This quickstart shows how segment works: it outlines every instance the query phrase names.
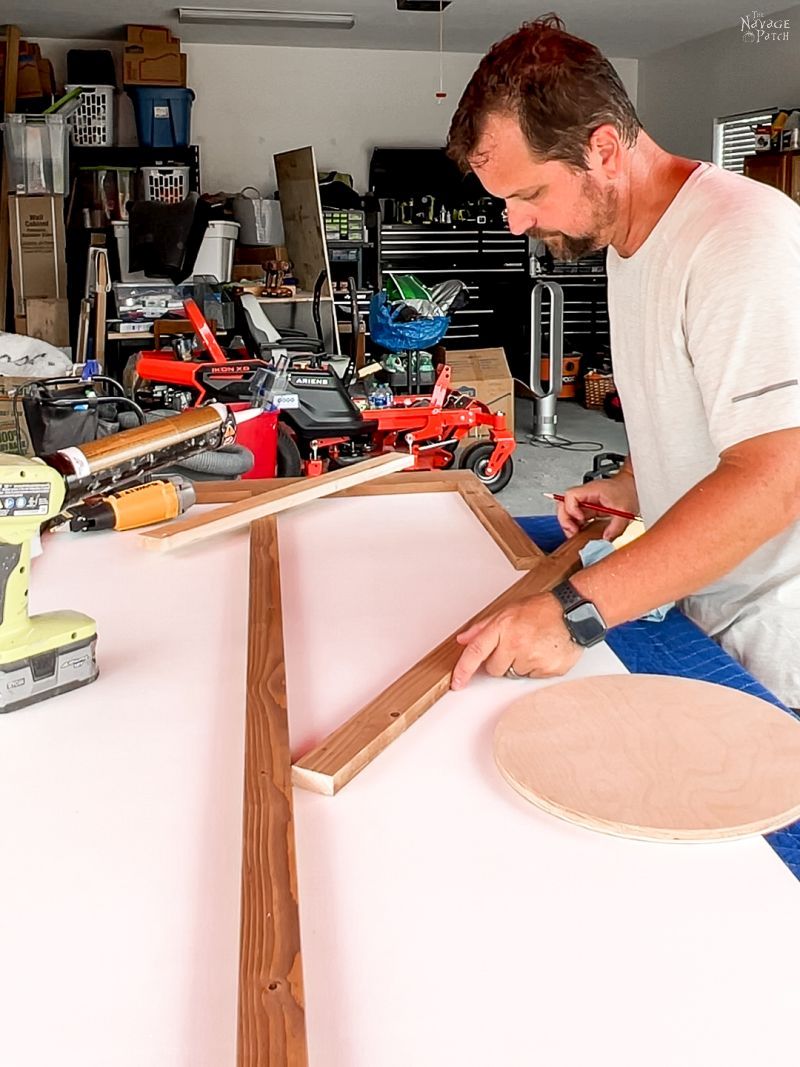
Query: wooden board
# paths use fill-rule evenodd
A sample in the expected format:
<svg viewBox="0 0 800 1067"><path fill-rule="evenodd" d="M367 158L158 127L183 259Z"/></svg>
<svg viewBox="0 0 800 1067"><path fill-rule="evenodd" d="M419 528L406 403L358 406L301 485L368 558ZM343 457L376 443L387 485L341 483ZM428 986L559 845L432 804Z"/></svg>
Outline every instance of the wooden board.
<svg viewBox="0 0 800 1067"><path fill-rule="evenodd" d="M302 289L312 293L319 275L324 270L329 272L328 257L313 147L305 147L296 150L275 154L274 159L278 189L287 247L294 271ZM322 294L332 295L327 281Z"/></svg>
<svg viewBox="0 0 800 1067"><path fill-rule="evenodd" d="M800 818L800 722L782 710L752 695L703 681L654 675L590 677L549 686L515 703L497 723L494 741L495 760L502 774L515 789L542 809L584 826L616 835L654 840L705 841L766 833Z"/></svg>
<svg viewBox="0 0 800 1067"><path fill-rule="evenodd" d="M231 532L256 520L320 498L361 482L367 482L386 474L405 469L413 463L413 456L405 453L389 453L339 470L332 471L313 479L303 479L288 486L278 488L257 496L240 500L219 508L210 514L193 516L141 533L141 544L155 551L166 552L191 545L221 533Z"/></svg>
<svg viewBox="0 0 800 1067"><path fill-rule="evenodd" d="M517 569L529 569L544 555L514 518L495 498L487 487L473 474L459 487L462 498L479 521Z"/></svg>
<svg viewBox="0 0 800 1067"><path fill-rule="evenodd" d="M300 285L301 290L307 291L313 301L313 292L320 273L325 270L328 276L321 290L323 313L328 317L329 327L325 328L326 342L337 355L341 352L330 280L330 268L314 150L311 146L273 155L286 243L292 265L292 270ZM308 302L288 297L288 303L295 305ZM292 325L301 325L292 318ZM310 323L304 328L312 329Z"/></svg>
<svg viewBox="0 0 800 1067"><path fill-rule="evenodd" d="M291 771L283 648L282 611L276 518L265 518L253 524L250 537L250 603L249 607L240 954L237 1059L238 1067L306 1067L307 1053L292 805Z"/></svg>
<svg viewBox="0 0 800 1067"><path fill-rule="evenodd" d="M6 328L8 279L9 275L10 227L8 200L10 189L10 182L5 147L0 162L0 332ZM20 33L18 26L8 25L4 27L5 55L5 68L3 92L3 113L12 113L16 107L16 102Z"/></svg>
<svg viewBox="0 0 800 1067"><path fill-rule="evenodd" d="M551 588L580 567L579 551L587 541L600 536L606 522L595 522L589 524L550 556L540 558L527 574L442 642L431 652L360 710L319 745L296 761L293 766L293 780L296 785L327 795L333 795L367 765L449 690L452 672L463 650L454 638L468 626L516 601Z"/></svg>
<svg viewBox="0 0 800 1067"><path fill-rule="evenodd" d="M516 568L520 570L529 569L544 555L524 532L514 518L501 506L483 483L470 471L416 471L410 470L384 476L380 480L349 487L330 497L431 492L458 492L467 506ZM303 478L276 479L195 482L196 500L197 504L214 504L235 502L291 484L303 484Z"/></svg>
<svg viewBox="0 0 800 1067"><path fill-rule="evenodd" d="M42 340L59 347L65 347L69 345L69 324L68 301L64 298L29 298L25 301L26 313L26 331L29 336Z"/></svg>

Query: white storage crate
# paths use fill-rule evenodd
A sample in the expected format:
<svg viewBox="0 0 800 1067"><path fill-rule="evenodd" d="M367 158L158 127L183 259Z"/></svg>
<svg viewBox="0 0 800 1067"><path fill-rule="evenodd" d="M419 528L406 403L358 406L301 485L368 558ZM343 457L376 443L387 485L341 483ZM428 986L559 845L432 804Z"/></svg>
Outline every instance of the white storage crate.
<svg viewBox="0 0 800 1067"><path fill-rule="evenodd" d="M115 131L115 90L113 86L103 85L83 86L78 106L71 116L71 142L77 146L97 146L104 147L113 146ZM66 85L65 90L69 92L78 86Z"/></svg>
<svg viewBox="0 0 800 1067"><path fill-rule="evenodd" d="M231 280L235 244L239 228L239 223L226 220L214 220L209 223L198 253L192 276L211 275L221 282L227 282ZM129 267L129 222L115 220L112 224L117 244L120 266L120 281L127 283L145 283L169 280L148 278L141 272L130 272Z"/></svg>
<svg viewBox="0 0 800 1067"><path fill-rule="evenodd" d="M189 195L190 167L186 166L177 166L173 167L142 167L141 171L143 186L144 199L150 201L158 201L168 203L179 203Z"/></svg>

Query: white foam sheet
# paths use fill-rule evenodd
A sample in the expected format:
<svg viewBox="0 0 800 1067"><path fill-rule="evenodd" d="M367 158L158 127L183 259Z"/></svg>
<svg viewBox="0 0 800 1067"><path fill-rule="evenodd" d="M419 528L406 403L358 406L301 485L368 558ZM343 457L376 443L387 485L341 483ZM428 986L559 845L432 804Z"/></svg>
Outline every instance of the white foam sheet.
<svg viewBox="0 0 800 1067"><path fill-rule="evenodd" d="M439 1067L443 1064L568 1067L770 1067L794 1062L800 886L762 839L703 846L628 842L579 829L539 811L507 787L492 764L491 731L507 704L538 684L483 677L460 694L449 694L334 798L294 791L310 1067ZM235 1067L247 594L247 535L244 531L167 558L144 553L131 535L49 537L33 571L32 609L83 609L98 619L101 678L88 688L0 718L0 1063L7 1067ZM454 494L320 502L280 517L291 729L296 750L317 739L513 580L516 574ZM624 670L602 645L584 656L576 675Z"/></svg>

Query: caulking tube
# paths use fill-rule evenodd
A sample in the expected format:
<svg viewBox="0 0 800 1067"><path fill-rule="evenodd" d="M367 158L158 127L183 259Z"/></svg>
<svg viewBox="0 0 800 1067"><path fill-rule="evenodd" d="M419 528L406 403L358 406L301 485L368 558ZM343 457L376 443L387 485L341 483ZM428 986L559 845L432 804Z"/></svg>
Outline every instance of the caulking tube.
<svg viewBox="0 0 800 1067"><path fill-rule="evenodd" d="M95 493L136 480L144 473L177 462L201 451L213 450L235 442L237 421L247 421L250 410L233 413L223 404L214 403L77 446L69 447L41 458L65 476L67 487L67 504L83 497L89 492Z"/></svg>

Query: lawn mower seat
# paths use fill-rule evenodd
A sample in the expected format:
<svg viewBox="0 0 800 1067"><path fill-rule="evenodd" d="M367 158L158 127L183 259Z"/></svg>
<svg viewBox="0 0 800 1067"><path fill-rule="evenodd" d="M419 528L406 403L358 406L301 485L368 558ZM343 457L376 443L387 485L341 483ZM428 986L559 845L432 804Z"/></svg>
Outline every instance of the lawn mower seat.
<svg viewBox="0 0 800 1067"><path fill-rule="evenodd" d="M298 408L283 410L282 417L292 428L298 437L308 441L325 437L336 437L341 436L355 438L371 436L378 428L378 420L364 418L352 400L337 374L330 368L291 368L288 377L288 389L298 395Z"/></svg>
<svg viewBox="0 0 800 1067"><path fill-rule="evenodd" d="M300 351L312 354L321 354L324 350L324 346L320 340L300 334L296 331L287 331L284 335L275 327L254 295L248 293L239 296L239 305L241 309L243 332L247 344L249 339L252 343L248 345L254 356L260 356L266 351L278 347L293 351Z"/></svg>

